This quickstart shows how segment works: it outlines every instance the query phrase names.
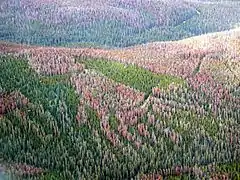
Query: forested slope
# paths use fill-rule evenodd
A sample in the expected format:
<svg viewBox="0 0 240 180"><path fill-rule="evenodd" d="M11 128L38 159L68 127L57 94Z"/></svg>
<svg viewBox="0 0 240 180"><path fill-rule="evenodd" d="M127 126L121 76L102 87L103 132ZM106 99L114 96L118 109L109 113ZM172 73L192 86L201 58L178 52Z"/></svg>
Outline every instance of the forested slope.
<svg viewBox="0 0 240 180"><path fill-rule="evenodd" d="M0 74L0 164L6 172L11 169L14 175L22 178L43 179L144 179L148 178L169 179L211 179L235 179L239 179L240 135L239 117L240 113L239 58L239 29L229 31L210 34L177 41L158 42L119 49L79 48L61 48L34 46L4 43L0 43L0 69L4 69Z"/></svg>
<svg viewBox="0 0 240 180"><path fill-rule="evenodd" d="M154 88L150 83L148 88L153 92L138 91L139 87L147 85L138 82L144 82L144 78L148 77L150 82L154 83L156 76L136 67L128 67L139 72L138 77L131 77L131 83L126 79L130 73L127 68L112 62L116 72L104 75L106 71L98 61L89 59L80 59L74 63L81 63L83 68L73 69L67 73L58 70L50 77L47 72L36 73L29 65L26 59L9 56L1 56L0 67L7 71L1 71L0 82L1 96L0 121L1 135L0 147L1 157L0 162L6 170L12 169L13 173L21 178L52 179L74 179L78 178L97 179L107 178L112 179L124 179L137 178L143 179L150 175L157 178L184 177L189 179L219 177L238 178L239 163L239 95L239 87L233 86L224 87L211 80L204 82L205 77L200 74L195 77L198 83L189 79L185 82L169 76L159 76L159 82ZM121 71L121 76L116 79L114 74ZM206 88L213 88L212 92L206 91ZM55 61L63 67L66 64ZM236 163L228 165L231 161Z"/></svg>
<svg viewBox="0 0 240 180"><path fill-rule="evenodd" d="M32 0L3 0L0 5L0 39L14 42L36 44L41 45L60 46L123 47L154 41L161 41L181 39L192 36L211 32L220 31L232 28L239 22L240 16L240 2L226 1L211 4L198 1L168 0L150 0L132 0L128 1L116 0L103 0L99 1L87 0L76 1L70 0L66 1Z"/></svg>

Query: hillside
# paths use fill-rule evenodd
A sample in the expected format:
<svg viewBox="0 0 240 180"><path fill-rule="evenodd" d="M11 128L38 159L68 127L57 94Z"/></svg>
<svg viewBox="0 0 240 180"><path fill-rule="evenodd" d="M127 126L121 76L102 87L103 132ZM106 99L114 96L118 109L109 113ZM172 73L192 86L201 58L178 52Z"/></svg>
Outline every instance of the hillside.
<svg viewBox="0 0 240 180"><path fill-rule="evenodd" d="M116 49L85 48L45 47L2 42L0 44L0 79L0 168L7 172L11 171L16 176L21 178L50 179L168 179L239 179L240 135L240 105L239 71L240 29L234 30L208 34L176 41L157 42Z"/></svg>
<svg viewBox="0 0 240 180"><path fill-rule="evenodd" d="M240 29L233 29L235 30L207 34L178 41L149 43L126 48L109 51L107 55L103 55L103 57L120 61L126 63L132 63L150 70L156 73L167 74L179 76L186 78L192 76L198 67L200 72L206 71L212 75L221 82L224 83L231 81L231 83L239 83L240 71L239 57L240 48L239 50L240 42Z"/></svg>
<svg viewBox="0 0 240 180"><path fill-rule="evenodd" d="M118 61L127 64L133 64L156 73L165 74L187 78L191 77L196 71L205 72L212 76L220 83L228 83L237 85L239 82L239 77L240 67L239 63L240 29L233 29L233 30L207 34L176 41L156 42L119 49L82 48L67 48L61 47L57 48L49 47L31 46L15 44L14 43L10 44L2 42L0 47L1 52L9 52L7 53L15 52L19 54L30 54L30 60L34 65L38 67L38 72L44 71L48 71L48 64L55 61L56 57L66 59L71 65L70 61L74 61L74 57L84 57L101 58ZM38 64L42 62L42 66Z"/></svg>
<svg viewBox="0 0 240 180"><path fill-rule="evenodd" d="M0 6L0 40L5 40L13 42L39 45L58 46L107 47L125 47L148 42L161 41L176 40L201 34L231 29L239 23L240 15L240 3L236 1L223 1L209 5L208 3L199 1L173 0L128 0L127 2L122 0L99 0L101 1L85 0L76 1L72 0L52 0L2 0Z"/></svg>

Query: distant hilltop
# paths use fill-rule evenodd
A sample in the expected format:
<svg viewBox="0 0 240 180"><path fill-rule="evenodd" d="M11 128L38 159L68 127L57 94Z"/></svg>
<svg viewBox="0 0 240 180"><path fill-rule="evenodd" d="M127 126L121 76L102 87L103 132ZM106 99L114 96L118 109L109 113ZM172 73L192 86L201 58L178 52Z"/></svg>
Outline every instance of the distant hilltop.
<svg viewBox="0 0 240 180"><path fill-rule="evenodd" d="M2 0L0 4L0 40L36 45L51 46L70 46L93 47L125 47L157 41L163 41L178 40L206 33L228 30L234 27L239 23L240 15L240 3L236 1L213 1L179 0L130 0L126 1L120 0L83 0L79 1L69 0Z"/></svg>

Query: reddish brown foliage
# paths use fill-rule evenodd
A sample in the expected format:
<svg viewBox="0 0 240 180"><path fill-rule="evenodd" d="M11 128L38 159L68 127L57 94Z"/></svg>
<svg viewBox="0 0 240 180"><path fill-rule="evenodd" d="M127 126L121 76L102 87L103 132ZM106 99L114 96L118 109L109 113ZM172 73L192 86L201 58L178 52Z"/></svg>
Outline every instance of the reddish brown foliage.
<svg viewBox="0 0 240 180"><path fill-rule="evenodd" d="M141 176L140 175L140 180L163 180L163 177L161 175L155 174L146 174L148 175L145 174Z"/></svg>
<svg viewBox="0 0 240 180"><path fill-rule="evenodd" d="M38 175L43 174L44 170L43 169L28 165L24 164L17 164L13 165L13 168L16 173L16 174L23 175Z"/></svg>
<svg viewBox="0 0 240 180"><path fill-rule="evenodd" d="M13 92L8 94L4 93L0 94L0 115L2 115L8 112L17 109L15 108L20 108L28 104L28 99L24 97L21 93L17 92Z"/></svg>
<svg viewBox="0 0 240 180"><path fill-rule="evenodd" d="M211 179L209 180L230 180L230 178L228 174L226 173L224 174L216 174L212 175Z"/></svg>

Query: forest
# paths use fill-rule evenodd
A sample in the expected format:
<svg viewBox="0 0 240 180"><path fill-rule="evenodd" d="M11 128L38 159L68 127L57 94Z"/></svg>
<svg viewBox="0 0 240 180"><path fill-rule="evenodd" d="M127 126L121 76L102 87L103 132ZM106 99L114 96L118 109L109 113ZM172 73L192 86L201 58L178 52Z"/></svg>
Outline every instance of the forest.
<svg viewBox="0 0 240 180"><path fill-rule="evenodd" d="M117 180L197 180L201 179L218 180L240 180L240 23L240 1L194 0L0 0L0 180Z"/></svg>
<svg viewBox="0 0 240 180"><path fill-rule="evenodd" d="M46 75L37 73L30 67L25 57L15 57L11 55L2 55L0 63L1 69L6 69L0 73L1 95L1 133L0 150L2 163L16 174L22 178L39 179L129 179L133 178L142 179L152 176L158 178L184 178L188 179L218 177L229 177L237 179L240 177L239 170L239 88L233 86L225 88L213 83L201 85L201 81L207 76L203 74L196 75L195 80L191 79L186 80L171 76L160 76L132 65L125 65L115 62L109 62L103 59L95 60L87 58L81 58L75 63L82 63L81 68L74 69L66 74ZM217 89L211 92L206 91L205 87ZM107 71L111 66L115 66L114 71Z"/></svg>
<svg viewBox="0 0 240 180"><path fill-rule="evenodd" d="M27 44L35 44L47 46L94 47L112 48L113 47L125 47L149 42L177 40L211 32L224 31L235 27L239 23L240 15L240 2L236 1L221 1L221 3L214 3L210 5L201 1L179 0L181 1L170 0L152 1L149 4L146 0L142 1L128 0L127 3L121 0L102 0L96 3L94 0L85 1L63 0L56 1L32 0L3 0L0 6L1 13L0 20L0 40L4 40Z"/></svg>

